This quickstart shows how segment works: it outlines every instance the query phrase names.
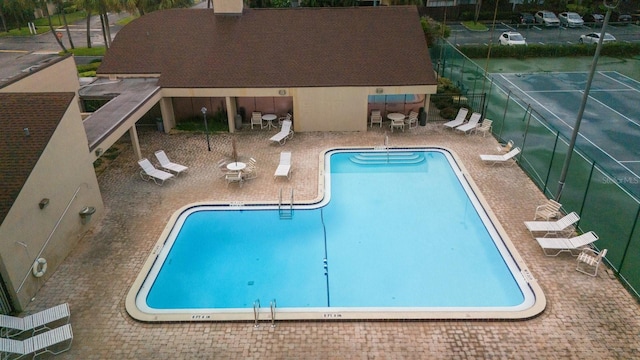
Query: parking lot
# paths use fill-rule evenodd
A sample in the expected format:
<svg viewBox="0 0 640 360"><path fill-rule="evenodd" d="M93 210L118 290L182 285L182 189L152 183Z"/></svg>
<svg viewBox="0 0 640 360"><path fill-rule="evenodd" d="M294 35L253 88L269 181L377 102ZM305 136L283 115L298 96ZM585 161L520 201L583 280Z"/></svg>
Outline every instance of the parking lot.
<svg viewBox="0 0 640 360"><path fill-rule="evenodd" d="M451 34L449 39L453 44L460 45L488 45L490 40L493 45L499 44L497 40L501 33L507 31L518 31L525 37L528 44L577 44L581 35L593 32L600 32L601 28L586 24L582 27L570 28L561 27L545 28L537 24L532 26L518 26L514 24L509 24L505 22L497 22L492 37L491 24L487 24L489 31L471 31L467 29L460 23L449 23L448 25L451 29ZM640 26L632 24L621 26L607 25L607 32L615 36L618 42L640 42Z"/></svg>

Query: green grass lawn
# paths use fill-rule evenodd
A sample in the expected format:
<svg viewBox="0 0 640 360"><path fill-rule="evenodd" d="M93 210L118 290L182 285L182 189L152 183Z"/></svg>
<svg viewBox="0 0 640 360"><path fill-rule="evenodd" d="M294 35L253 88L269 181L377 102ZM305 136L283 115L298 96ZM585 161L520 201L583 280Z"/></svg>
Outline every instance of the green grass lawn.
<svg viewBox="0 0 640 360"><path fill-rule="evenodd" d="M0 32L0 37L9 36L30 36L29 28L26 23L21 25L20 29L17 28L9 29L9 32ZM37 34L42 34L50 31L48 20L46 17L32 21L36 27ZM80 20L86 19L86 11L77 11L77 12L66 14L67 23L72 24ZM54 28L64 25L64 20L61 14L51 15L51 21Z"/></svg>
<svg viewBox="0 0 640 360"><path fill-rule="evenodd" d="M487 26L482 23L478 22L470 21L465 21L461 23L464 27L472 31L486 31L488 30Z"/></svg>

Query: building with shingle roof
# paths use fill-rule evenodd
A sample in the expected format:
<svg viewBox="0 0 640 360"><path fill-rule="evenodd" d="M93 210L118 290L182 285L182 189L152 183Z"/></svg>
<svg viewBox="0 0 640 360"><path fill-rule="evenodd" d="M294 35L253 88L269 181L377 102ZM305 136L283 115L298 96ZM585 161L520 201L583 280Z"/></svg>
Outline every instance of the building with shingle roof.
<svg viewBox="0 0 640 360"><path fill-rule="evenodd" d="M231 130L234 131L234 116L249 114L253 111L272 112L278 115L293 111L295 131L366 131L368 114L372 107L386 107L386 102L400 103L401 112L417 111L428 104L429 95L436 92L437 81L432 66L416 6L357 7L347 8L297 8L255 9L243 8L241 0L214 2L214 9L176 9L153 12L134 20L119 32L98 70L98 76L114 80L132 78L157 78L157 84L162 90L162 114L166 129L173 127L176 121L199 115L201 107L224 108Z"/></svg>
<svg viewBox="0 0 640 360"><path fill-rule="evenodd" d="M93 165L93 158L89 151L79 106L77 71L73 57L68 56L54 61L28 74L16 78L0 87L0 181L0 282L0 310L3 314L12 309L22 310L32 299L44 282L62 262L80 238L89 228L87 219L79 214L88 206L100 216L104 208ZM41 274L45 261L48 271Z"/></svg>

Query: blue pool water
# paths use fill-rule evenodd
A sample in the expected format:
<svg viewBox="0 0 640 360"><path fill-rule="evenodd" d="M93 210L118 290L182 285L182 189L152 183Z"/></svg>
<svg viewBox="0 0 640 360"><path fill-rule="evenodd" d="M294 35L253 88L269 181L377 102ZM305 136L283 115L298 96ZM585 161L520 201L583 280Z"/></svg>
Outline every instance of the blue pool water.
<svg viewBox="0 0 640 360"><path fill-rule="evenodd" d="M180 214L137 295L136 304L145 313L187 312L194 313L230 309L251 309L259 298L263 305L275 299L279 309L295 308L348 311L352 309L398 310L402 309L450 311L486 310L511 311L531 306L535 298L498 233L450 155L446 151L436 150L370 151L329 151L325 163L325 197L322 203L296 206L290 219L271 206L201 206L189 208Z"/></svg>

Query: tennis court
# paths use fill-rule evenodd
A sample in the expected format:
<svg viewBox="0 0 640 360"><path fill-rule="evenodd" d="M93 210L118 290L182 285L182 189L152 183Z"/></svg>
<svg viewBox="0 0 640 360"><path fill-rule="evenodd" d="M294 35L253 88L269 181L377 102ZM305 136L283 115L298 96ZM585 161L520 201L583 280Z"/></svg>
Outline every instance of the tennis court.
<svg viewBox="0 0 640 360"><path fill-rule="evenodd" d="M633 192L636 196L640 195L640 82L614 71L600 71L595 74L582 120L576 145L582 152L615 177L612 181L618 182ZM520 104L526 109L528 103L553 127L569 139L574 127L588 77L588 72L546 72L544 73L508 73L492 74L494 81L504 88L508 89L523 100Z"/></svg>

